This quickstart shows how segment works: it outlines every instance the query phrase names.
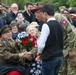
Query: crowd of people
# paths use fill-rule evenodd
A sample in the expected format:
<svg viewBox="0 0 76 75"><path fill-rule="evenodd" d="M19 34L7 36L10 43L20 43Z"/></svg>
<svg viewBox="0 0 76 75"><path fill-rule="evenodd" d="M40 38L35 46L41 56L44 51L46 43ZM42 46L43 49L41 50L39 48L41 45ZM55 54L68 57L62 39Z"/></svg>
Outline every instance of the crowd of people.
<svg viewBox="0 0 76 75"><path fill-rule="evenodd" d="M76 9L75 7L67 8L64 6L59 7L59 12L57 11L55 11L55 9L53 5L48 3L49 4L39 5L34 5L31 3L26 3L25 7L24 5L24 10L19 10L18 5L15 3L14 3L6 10L2 3L1 5L0 3L0 75L48 75L75 75L76 65L76 28ZM30 41L32 41L32 46L29 45L29 49L30 49L28 52L28 48L22 46L22 44L27 44L27 38L30 38ZM23 40L25 41L21 41L21 38L25 39Z"/></svg>

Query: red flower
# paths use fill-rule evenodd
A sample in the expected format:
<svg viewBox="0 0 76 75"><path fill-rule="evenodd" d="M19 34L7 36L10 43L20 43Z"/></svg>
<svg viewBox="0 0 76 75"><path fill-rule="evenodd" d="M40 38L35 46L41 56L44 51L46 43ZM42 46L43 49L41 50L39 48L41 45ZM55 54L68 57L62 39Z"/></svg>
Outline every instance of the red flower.
<svg viewBox="0 0 76 75"><path fill-rule="evenodd" d="M27 44L28 42L28 38L26 37L24 38L22 38L22 44Z"/></svg>
<svg viewBox="0 0 76 75"><path fill-rule="evenodd" d="M33 38L32 43L32 47L36 47L37 45L37 39L38 37L37 36L33 36L32 40Z"/></svg>
<svg viewBox="0 0 76 75"><path fill-rule="evenodd" d="M28 36L30 39L34 37L30 34L28 34Z"/></svg>
<svg viewBox="0 0 76 75"><path fill-rule="evenodd" d="M34 55L35 59L38 55L36 54Z"/></svg>

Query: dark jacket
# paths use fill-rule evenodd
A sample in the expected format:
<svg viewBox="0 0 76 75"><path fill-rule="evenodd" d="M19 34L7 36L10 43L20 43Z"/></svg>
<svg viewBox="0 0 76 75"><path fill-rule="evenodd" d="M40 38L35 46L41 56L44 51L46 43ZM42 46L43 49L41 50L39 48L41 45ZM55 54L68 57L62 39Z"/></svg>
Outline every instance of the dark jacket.
<svg viewBox="0 0 76 75"><path fill-rule="evenodd" d="M76 28L76 17L73 21L73 24Z"/></svg>
<svg viewBox="0 0 76 75"><path fill-rule="evenodd" d="M7 14L5 18L7 24L10 24L14 19L15 21L16 16L12 11L8 13Z"/></svg>
<svg viewBox="0 0 76 75"><path fill-rule="evenodd" d="M30 17L26 11L22 13L24 14L23 15L25 19L31 23L31 22L35 21L35 15L32 13L30 13Z"/></svg>
<svg viewBox="0 0 76 75"><path fill-rule="evenodd" d="M46 23L48 26L50 30L50 33L48 37L44 48L42 54L42 60L44 61L48 61L56 57L64 55L62 54L63 46L63 29L61 25L55 20L56 21L50 21Z"/></svg>
<svg viewBox="0 0 76 75"><path fill-rule="evenodd" d="M6 26L6 23L4 19L0 18L0 30L5 24Z"/></svg>

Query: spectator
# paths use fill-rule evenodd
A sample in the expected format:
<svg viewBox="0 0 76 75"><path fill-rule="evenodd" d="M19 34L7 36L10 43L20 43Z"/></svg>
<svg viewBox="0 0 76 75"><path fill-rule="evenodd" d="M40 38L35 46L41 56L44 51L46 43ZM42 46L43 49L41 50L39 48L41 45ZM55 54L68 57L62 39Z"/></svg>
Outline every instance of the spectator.
<svg viewBox="0 0 76 75"><path fill-rule="evenodd" d="M72 19L71 19L69 11L66 9L65 9L63 14L65 15L63 16L67 16L66 17L71 24L73 25Z"/></svg>
<svg viewBox="0 0 76 75"><path fill-rule="evenodd" d="M75 9L72 8L69 12L70 12L70 16L73 22L73 24L76 28L76 13Z"/></svg>
<svg viewBox="0 0 76 75"><path fill-rule="evenodd" d="M25 6L25 11L23 13L23 17L24 15L25 19L31 23L31 22L35 21L35 16L31 11L33 8L33 4L31 3L27 3Z"/></svg>
<svg viewBox="0 0 76 75"><path fill-rule="evenodd" d="M8 13L7 14L5 20L6 18L6 23L9 24L14 20L15 20L16 16L18 12L18 5L15 3L13 3L10 8L11 11Z"/></svg>
<svg viewBox="0 0 76 75"><path fill-rule="evenodd" d="M37 35L41 35L40 34L38 30L39 24L38 26L37 22L32 22L26 29L27 33L30 34L31 34L31 35L34 39L34 45L32 49L32 52L34 56L34 59L31 63L30 61L29 68L30 75L42 75L42 62L40 60L36 61L35 59L37 55L36 52L37 54L37 40L39 36Z"/></svg>
<svg viewBox="0 0 76 75"><path fill-rule="evenodd" d="M14 19L16 20L14 20L10 23L17 23L18 28L19 32L24 31L26 31L26 27L30 24L27 20L25 20L23 15L20 11L17 15L18 16Z"/></svg>
<svg viewBox="0 0 76 75"><path fill-rule="evenodd" d="M16 24L11 26L12 32L12 38L15 40L17 38L18 32L18 28Z"/></svg>
<svg viewBox="0 0 76 75"><path fill-rule="evenodd" d="M5 24L6 26L6 23L4 19L0 18L0 30Z"/></svg>

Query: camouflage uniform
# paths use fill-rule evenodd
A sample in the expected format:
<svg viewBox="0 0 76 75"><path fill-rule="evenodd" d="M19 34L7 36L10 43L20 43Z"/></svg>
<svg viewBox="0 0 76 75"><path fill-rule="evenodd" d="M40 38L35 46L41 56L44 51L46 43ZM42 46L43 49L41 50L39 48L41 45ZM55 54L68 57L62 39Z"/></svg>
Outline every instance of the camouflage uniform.
<svg viewBox="0 0 76 75"><path fill-rule="evenodd" d="M56 19L60 22L63 27L64 31L64 40L63 38L64 42L63 57L63 61L60 71L60 75L71 75L67 73L69 72L68 69L69 64L68 66L68 64L69 60L68 62L69 57L68 53L72 50L74 51L75 47L74 48L75 44L74 46L75 42L75 33L73 32L73 28L69 21L67 20L68 19L61 14L57 13L55 15ZM70 72L71 72L71 71L70 70Z"/></svg>
<svg viewBox="0 0 76 75"><path fill-rule="evenodd" d="M16 47L16 44L14 40L10 37L10 39L6 39L8 38L6 37L7 38L3 37L3 33L4 34L8 35L6 34L10 32L9 31L11 32L9 27L7 25L3 27L2 27L0 31L0 33L2 36L0 39L0 75L4 75L11 71L14 71L12 70L20 72L21 75L28 75L26 70L25 67L24 67L22 62L20 61L18 60L20 60L19 51ZM22 57L22 59L23 59L23 58Z"/></svg>
<svg viewBox="0 0 76 75"><path fill-rule="evenodd" d="M13 59L19 58L18 52L20 52L16 49L14 40L10 39L12 40L8 40L0 39L0 44L2 44L2 46L0 48L0 62L5 61L2 59L8 60L6 59L15 58Z"/></svg>
<svg viewBox="0 0 76 75"><path fill-rule="evenodd" d="M76 75L76 40L75 42L76 39L76 32L73 31L75 34L74 38L73 36L72 38L73 40L69 43L70 47L70 51L68 52L74 52L75 54L75 56L71 57L68 58L68 74L66 75ZM71 38L70 38L70 39L71 39Z"/></svg>

